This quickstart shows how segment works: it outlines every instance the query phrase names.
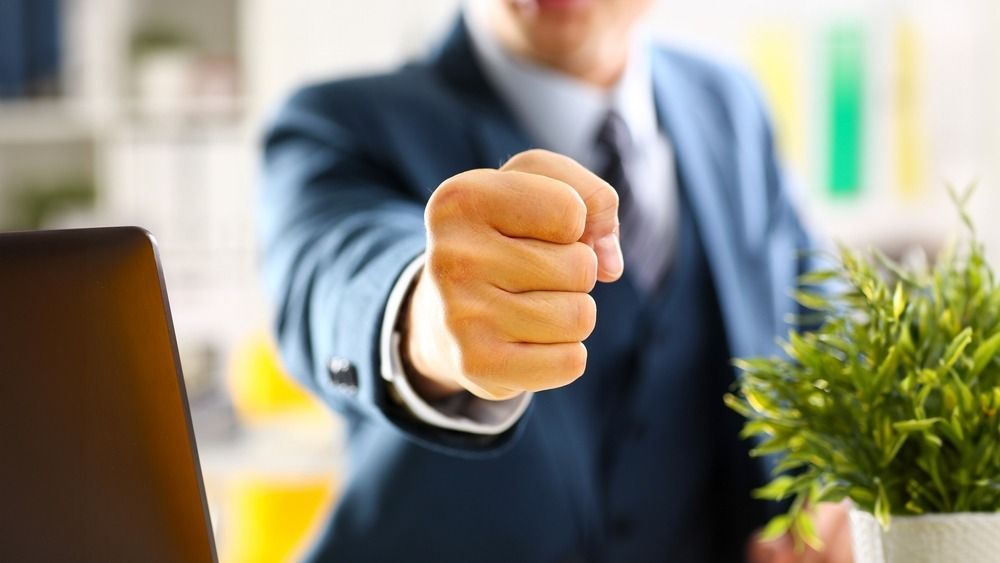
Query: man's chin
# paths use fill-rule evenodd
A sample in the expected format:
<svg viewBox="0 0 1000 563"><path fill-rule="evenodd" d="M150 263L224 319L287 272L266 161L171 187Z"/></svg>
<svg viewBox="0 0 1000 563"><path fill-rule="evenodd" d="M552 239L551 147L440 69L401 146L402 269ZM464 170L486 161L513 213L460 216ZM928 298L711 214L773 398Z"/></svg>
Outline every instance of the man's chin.
<svg viewBox="0 0 1000 563"><path fill-rule="evenodd" d="M588 34L589 22L581 18L567 18L563 19L551 18L534 22L527 37L531 44L533 50L547 60L552 60L572 58L587 49L591 39Z"/></svg>
<svg viewBox="0 0 1000 563"><path fill-rule="evenodd" d="M520 10L528 10L541 13L567 13L589 9L594 5L595 0L510 0L515 7Z"/></svg>

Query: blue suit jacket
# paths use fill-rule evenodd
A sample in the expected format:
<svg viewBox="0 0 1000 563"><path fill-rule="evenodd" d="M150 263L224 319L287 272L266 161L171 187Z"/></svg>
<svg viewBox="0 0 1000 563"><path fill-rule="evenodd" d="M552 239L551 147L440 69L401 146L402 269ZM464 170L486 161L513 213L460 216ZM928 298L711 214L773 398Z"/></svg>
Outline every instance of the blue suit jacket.
<svg viewBox="0 0 1000 563"><path fill-rule="evenodd" d="M314 557L350 561L546 561L601 557L602 522L599 489L588 469L596 462L580 452L592 451L593 436L578 430L598 407L575 399L571 388L538 394L521 422L499 437L484 437L439 430L415 422L392 401L379 374L378 335L387 297L403 267L425 248L423 208L430 194L445 178L472 168L499 166L507 157L532 146L479 70L461 22L433 57L391 73L313 85L297 91L279 111L265 138L265 180L259 212L266 284L276 307L276 329L286 369L348 420L350 472L337 507L317 545ZM774 151L770 128L759 96L747 78L712 61L660 48L653 54L653 76L659 119L674 144L680 179L686 185L712 275L730 352L738 356L769 354L788 328L785 319L797 309L787 292L805 265L802 256L809 243L790 203ZM592 364L614 361L601 355L615 331L597 331L588 342ZM599 301L599 311L627 308L627 304ZM699 428L681 429L697 436Z"/></svg>

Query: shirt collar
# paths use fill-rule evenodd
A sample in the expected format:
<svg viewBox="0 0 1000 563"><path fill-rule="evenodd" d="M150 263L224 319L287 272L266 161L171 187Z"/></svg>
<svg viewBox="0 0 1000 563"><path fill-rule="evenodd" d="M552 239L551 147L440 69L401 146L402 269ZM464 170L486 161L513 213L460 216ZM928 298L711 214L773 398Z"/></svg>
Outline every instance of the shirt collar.
<svg viewBox="0 0 1000 563"><path fill-rule="evenodd" d="M597 132L607 112L612 109L621 115L638 151L659 138L647 41L644 34L636 33L627 66L617 84L608 90L600 89L560 72L540 65L509 52L498 42L489 26L486 2L473 0L465 4L463 15L471 37L474 51L487 79L506 102L521 126L540 147L567 155L593 170L603 160L595 144Z"/></svg>

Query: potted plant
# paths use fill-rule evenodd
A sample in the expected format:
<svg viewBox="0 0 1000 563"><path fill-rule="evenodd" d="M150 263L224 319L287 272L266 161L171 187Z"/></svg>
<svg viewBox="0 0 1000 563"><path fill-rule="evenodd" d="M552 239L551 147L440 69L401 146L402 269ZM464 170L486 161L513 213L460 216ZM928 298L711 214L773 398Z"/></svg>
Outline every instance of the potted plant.
<svg viewBox="0 0 1000 563"><path fill-rule="evenodd" d="M772 519L763 532L772 539L789 531L801 543L821 548L809 515L809 506L850 498L855 561L895 563L1000 561L1000 341L1000 285L988 263L965 208L971 190L961 197L951 193L970 235L943 252L933 267L902 266L874 251L864 254L842 248L831 267L805 275L795 295L800 304L822 315L823 323L813 332L792 331L783 345L786 356L736 360L741 376L725 402L747 419L742 435L759 440L751 455L775 457L774 480L754 493L762 499L791 501L789 511Z"/></svg>

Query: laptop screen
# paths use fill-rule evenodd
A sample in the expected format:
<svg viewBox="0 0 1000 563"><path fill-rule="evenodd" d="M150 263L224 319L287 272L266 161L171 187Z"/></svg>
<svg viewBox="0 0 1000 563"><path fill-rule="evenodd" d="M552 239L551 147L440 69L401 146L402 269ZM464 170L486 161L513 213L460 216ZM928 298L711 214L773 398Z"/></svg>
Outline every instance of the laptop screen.
<svg viewBox="0 0 1000 563"><path fill-rule="evenodd" d="M0 500L0 561L212 561L216 557L180 368L154 243L147 233L135 227L26 233L0 234Z"/></svg>

